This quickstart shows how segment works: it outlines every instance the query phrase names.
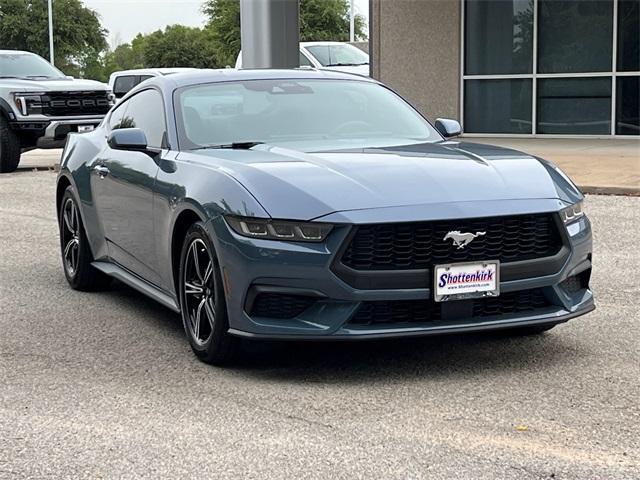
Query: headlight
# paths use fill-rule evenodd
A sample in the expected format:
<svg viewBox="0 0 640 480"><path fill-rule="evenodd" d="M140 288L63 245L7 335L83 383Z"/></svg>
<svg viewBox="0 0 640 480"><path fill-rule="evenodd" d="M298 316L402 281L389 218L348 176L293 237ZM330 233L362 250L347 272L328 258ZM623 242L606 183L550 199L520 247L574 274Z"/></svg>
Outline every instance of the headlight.
<svg viewBox="0 0 640 480"><path fill-rule="evenodd" d="M567 225L575 221L584 216L583 207L582 201L561 210L560 215L565 225Z"/></svg>
<svg viewBox="0 0 640 480"><path fill-rule="evenodd" d="M30 93L26 94L21 93L19 94L15 94L14 100L15 104L22 115L25 116L32 114L40 114L42 111L42 96L39 94L34 94Z"/></svg>
<svg viewBox="0 0 640 480"><path fill-rule="evenodd" d="M227 216L226 218L227 222L234 231L240 235L247 237L274 240L296 241L309 242L323 242L333 228L332 224L309 222L286 221L255 218Z"/></svg>

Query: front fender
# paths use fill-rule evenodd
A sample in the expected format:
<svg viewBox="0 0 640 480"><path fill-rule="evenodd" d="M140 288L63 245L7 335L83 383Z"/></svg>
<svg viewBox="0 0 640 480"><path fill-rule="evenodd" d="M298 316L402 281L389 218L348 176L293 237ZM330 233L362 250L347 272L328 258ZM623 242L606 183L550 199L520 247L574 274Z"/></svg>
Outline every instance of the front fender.
<svg viewBox="0 0 640 480"><path fill-rule="evenodd" d="M96 260L104 258L108 255L105 237L98 216L91 187L91 171L88 166L99 152L99 148L94 141L97 137L92 134L72 134L68 136L62 156L60 171L57 181L59 198L64 193L60 191L63 182L67 182L73 187L79 201L79 209L81 217L93 256Z"/></svg>
<svg viewBox="0 0 640 480"><path fill-rule="evenodd" d="M165 287L171 289L173 284L172 249L174 231L183 214L195 214L203 223L228 214L269 218L268 214L252 195L238 182L225 172L213 165L209 166L186 161L165 159L160 164L155 184L154 217L158 258L160 259L158 269Z"/></svg>

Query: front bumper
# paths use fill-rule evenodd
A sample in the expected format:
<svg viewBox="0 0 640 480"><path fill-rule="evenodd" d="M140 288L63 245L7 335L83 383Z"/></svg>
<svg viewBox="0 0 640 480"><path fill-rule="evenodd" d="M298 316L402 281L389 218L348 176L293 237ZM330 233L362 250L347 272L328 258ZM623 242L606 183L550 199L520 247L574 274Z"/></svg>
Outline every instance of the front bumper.
<svg viewBox="0 0 640 480"><path fill-rule="evenodd" d="M52 117L37 116L32 118L26 117L23 120L12 122L11 127L18 132L23 139L23 147L34 147L46 149L59 148L65 147L64 146L68 133L77 133L79 127L86 126L97 127L102 120L103 116L88 116L68 118L62 117L60 118Z"/></svg>
<svg viewBox="0 0 640 480"><path fill-rule="evenodd" d="M561 323L589 312L595 308L592 292L586 284L583 288L568 290L563 283L567 278L586 274L587 284L591 265L592 238L590 222L585 216L570 227L567 235L570 252L564 264L554 274L500 282L501 295L535 289L543 292L548 304L543 308L532 311L475 318L438 319L434 321L397 324L385 323L370 325L358 325L351 321L365 302L392 301L407 301L430 302L433 296L431 288L405 288L359 289L347 284L332 271L332 263L351 230L351 225L337 225L324 244L282 242L244 238L230 230L225 221L220 216L206 224L214 241L223 273L231 333L238 336L267 339L335 339L370 339L468 332L536 325ZM292 318L271 318L248 313L252 311L250 305L257 291L279 292L316 298L313 304Z"/></svg>

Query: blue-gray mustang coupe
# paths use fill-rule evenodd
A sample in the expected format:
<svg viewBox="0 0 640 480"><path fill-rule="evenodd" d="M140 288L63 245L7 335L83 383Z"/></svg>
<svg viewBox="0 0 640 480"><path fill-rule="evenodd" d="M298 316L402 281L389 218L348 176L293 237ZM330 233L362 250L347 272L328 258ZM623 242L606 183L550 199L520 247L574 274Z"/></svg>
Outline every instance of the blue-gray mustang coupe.
<svg viewBox="0 0 640 480"><path fill-rule="evenodd" d="M583 195L562 171L549 162L514 150L449 140L461 132L457 121L440 119L433 126L393 91L373 80L349 74L308 70L224 70L178 74L145 81L126 95L94 132L70 135L64 152L56 192L64 273L72 288L95 291L113 276L182 315L185 331L196 356L215 365L230 361L242 337L260 339L364 339L503 329L522 334L539 333L595 308L590 286L592 245L590 224L582 209Z"/></svg>

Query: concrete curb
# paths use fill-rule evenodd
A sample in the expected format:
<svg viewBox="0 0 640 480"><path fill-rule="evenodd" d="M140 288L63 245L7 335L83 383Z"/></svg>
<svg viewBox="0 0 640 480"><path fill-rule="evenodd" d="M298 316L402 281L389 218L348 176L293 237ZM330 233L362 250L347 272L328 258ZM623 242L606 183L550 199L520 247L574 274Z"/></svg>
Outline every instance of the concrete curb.
<svg viewBox="0 0 640 480"><path fill-rule="evenodd" d="M622 196L640 196L640 187L603 186L580 186L581 191L585 194L599 195Z"/></svg>

